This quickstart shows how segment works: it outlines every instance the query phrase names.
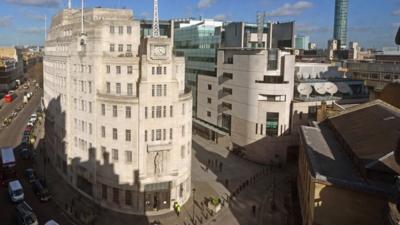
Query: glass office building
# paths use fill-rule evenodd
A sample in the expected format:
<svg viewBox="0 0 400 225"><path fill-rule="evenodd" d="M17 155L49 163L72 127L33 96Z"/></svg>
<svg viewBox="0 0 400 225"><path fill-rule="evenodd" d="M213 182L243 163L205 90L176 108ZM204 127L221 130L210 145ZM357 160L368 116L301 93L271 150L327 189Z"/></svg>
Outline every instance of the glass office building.
<svg viewBox="0 0 400 225"><path fill-rule="evenodd" d="M197 94L197 75L199 74L212 76L216 77L216 51L218 48L220 41L220 29L215 28L220 27L224 24L218 21L210 20L184 20L182 21L174 21L175 25L174 34L174 40L175 56L185 56L186 69L185 76L186 87L191 88L193 96L193 116L196 116Z"/></svg>
<svg viewBox="0 0 400 225"><path fill-rule="evenodd" d="M348 8L349 0L336 0L335 5L335 10L334 31L334 39L340 41L340 44L341 48L346 48L347 42L347 33L348 13Z"/></svg>

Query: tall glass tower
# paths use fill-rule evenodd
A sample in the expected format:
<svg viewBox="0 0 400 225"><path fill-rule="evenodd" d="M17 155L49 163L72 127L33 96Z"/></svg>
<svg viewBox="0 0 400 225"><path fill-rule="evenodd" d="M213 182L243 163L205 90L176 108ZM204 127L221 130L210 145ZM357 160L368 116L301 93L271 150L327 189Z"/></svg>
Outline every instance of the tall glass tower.
<svg viewBox="0 0 400 225"><path fill-rule="evenodd" d="M349 0L336 0L335 5L335 9L334 30L334 39L339 40L340 42L341 48L345 48L347 43L347 33L348 13L348 8Z"/></svg>

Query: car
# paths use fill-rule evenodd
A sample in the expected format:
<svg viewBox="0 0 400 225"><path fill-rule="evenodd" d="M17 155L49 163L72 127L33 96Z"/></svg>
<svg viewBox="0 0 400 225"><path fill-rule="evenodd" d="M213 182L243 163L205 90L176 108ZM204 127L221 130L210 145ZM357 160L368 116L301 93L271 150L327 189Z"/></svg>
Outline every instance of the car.
<svg viewBox="0 0 400 225"><path fill-rule="evenodd" d="M8 183L8 191L10 198L12 202L20 202L24 200L24 192L21 184L19 180L15 180Z"/></svg>
<svg viewBox="0 0 400 225"><path fill-rule="evenodd" d="M32 132L33 128L33 126L29 126L27 125L25 129L25 131Z"/></svg>
<svg viewBox="0 0 400 225"><path fill-rule="evenodd" d="M24 146L28 146L29 145L29 141L30 141L29 137L25 136L22 138L21 145Z"/></svg>
<svg viewBox="0 0 400 225"><path fill-rule="evenodd" d="M29 137L31 133L31 131L29 131L25 130L23 134L23 136L28 136Z"/></svg>
<svg viewBox="0 0 400 225"><path fill-rule="evenodd" d="M15 110L16 112L20 112L23 108L23 105L18 106Z"/></svg>
<svg viewBox="0 0 400 225"><path fill-rule="evenodd" d="M33 127L34 126L34 122L30 121L27 123L28 128L29 127Z"/></svg>
<svg viewBox="0 0 400 225"><path fill-rule="evenodd" d="M39 224L38 221L36 214L34 213L32 208L25 202L25 201L16 206L16 218L19 225L37 225Z"/></svg>
<svg viewBox="0 0 400 225"><path fill-rule="evenodd" d="M30 121L34 122L32 123L36 122L37 118L37 114L35 113L33 113L30 117Z"/></svg>
<svg viewBox="0 0 400 225"><path fill-rule="evenodd" d="M19 114L15 111L14 110L11 114L11 117L14 118Z"/></svg>
<svg viewBox="0 0 400 225"><path fill-rule="evenodd" d="M29 86L28 85L24 85L23 88L23 89L27 90L25 89L29 89Z"/></svg>
<svg viewBox="0 0 400 225"><path fill-rule="evenodd" d="M23 145L23 147L21 149L20 153L22 158L26 160L31 158L31 153L28 147L26 146L28 145Z"/></svg>
<svg viewBox="0 0 400 225"><path fill-rule="evenodd" d="M25 173L27 180L28 178L29 183L34 183L37 177L36 174L35 170L31 168L27 169L26 169Z"/></svg>
<svg viewBox="0 0 400 225"><path fill-rule="evenodd" d="M40 201L45 202L49 201L51 198L51 196L48 190L44 184L44 182L43 182L38 179L33 182L32 186L34 194L38 197Z"/></svg>

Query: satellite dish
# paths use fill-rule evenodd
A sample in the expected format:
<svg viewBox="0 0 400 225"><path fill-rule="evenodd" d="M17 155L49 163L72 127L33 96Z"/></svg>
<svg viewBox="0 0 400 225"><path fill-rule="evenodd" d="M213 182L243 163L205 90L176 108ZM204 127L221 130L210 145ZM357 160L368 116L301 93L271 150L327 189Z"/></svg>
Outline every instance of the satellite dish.
<svg viewBox="0 0 400 225"><path fill-rule="evenodd" d="M344 94L351 94L352 92L352 91L348 84L341 82L336 84L338 88L339 92L343 93Z"/></svg>
<svg viewBox="0 0 400 225"><path fill-rule="evenodd" d="M322 95L326 94L327 90L325 88L325 84L323 83L316 83L315 85L314 83L314 88L317 93L321 95Z"/></svg>
<svg viewBox="0 0 400 225"><path fill-rule="evenodd" d="M312 92L312 88L310 84L304 83L302 83L298 85L297 90L301 95L303 95L307 96L308 99L309 97Z"/></svg>
<svg viewBox="0 0 400 225"><path fill-rule="evenodd" d="M338 92L338 88L335 84L331 82L328 82L324 84L325 90L332 96Z"/></svg>

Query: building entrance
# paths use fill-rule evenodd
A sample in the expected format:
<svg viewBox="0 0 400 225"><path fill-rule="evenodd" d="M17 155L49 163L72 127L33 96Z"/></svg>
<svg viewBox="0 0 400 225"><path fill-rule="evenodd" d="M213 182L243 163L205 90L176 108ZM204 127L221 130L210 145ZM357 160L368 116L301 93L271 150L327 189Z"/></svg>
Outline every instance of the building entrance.
<svg viewBox="0 0 400 225"><path fill-rule="evenodd" d="M166 182L162 183L150 184L145 185L145 207L146 211L156 211L164 209L169 209L170 207L170 182Z"/></svg>

